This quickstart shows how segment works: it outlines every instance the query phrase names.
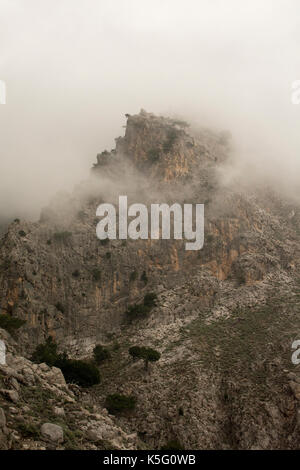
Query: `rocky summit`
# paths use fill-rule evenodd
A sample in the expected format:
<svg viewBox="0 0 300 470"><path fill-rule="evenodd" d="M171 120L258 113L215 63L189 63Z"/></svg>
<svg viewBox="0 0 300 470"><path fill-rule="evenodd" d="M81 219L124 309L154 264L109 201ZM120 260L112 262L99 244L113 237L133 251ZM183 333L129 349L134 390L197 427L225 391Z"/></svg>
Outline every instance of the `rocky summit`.
<svg viewBox="0 0 300 470"><path fill-rule="evenodd" d="M184 120L156 116L143 110L137 115L127 115L125 135L116 139L115 149L98 154L89 179L79 184L71 194L60 194L43 209L38 223L15 219L0 240L0 338L6 345L6 364L0 365L0 449L297 449L300 444L300 368L292 359L294 341L300 339L300 204L266 187L245 188L238 182L225 184L222 176L231 163L231 138L229 133L190 128ZM205 237L203 250L185 250L185 240L118 240L99 240L96 235L96 210L100 203L117 203L119 195L126 195L130 203L205 204ZM105 353L97 363L101 378L100 383L85 387L72 378L68 367L82 361L92 365L96 345ZM50 337L56 343L62 366L50 358L41 363L37 359L37 350Z"/></svg>

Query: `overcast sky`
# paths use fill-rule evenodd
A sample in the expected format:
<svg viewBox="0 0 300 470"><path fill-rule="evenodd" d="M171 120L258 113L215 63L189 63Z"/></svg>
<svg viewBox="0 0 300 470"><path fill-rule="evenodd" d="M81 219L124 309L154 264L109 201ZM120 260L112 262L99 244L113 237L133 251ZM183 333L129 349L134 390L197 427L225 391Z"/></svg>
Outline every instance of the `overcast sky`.
<svg viewBox="0 0 300 470"><path fill-rule="evenodd" d="M230 130L233 136L239 161L236 168L246 174L257 171L266 178L284 181L287 188L296 188L299 180L300 160L300 107L291 103L291 83L300 78L300 0L18 0L0 0L0 79L7 83L7 104L0 107L0 214L22 214L39 210L58 189L70 189L75 182L86 177L98 151L114 147L114 138L124 133L125 113L136 113L142 108L157 113L178 113L204 126Z"/></svg>

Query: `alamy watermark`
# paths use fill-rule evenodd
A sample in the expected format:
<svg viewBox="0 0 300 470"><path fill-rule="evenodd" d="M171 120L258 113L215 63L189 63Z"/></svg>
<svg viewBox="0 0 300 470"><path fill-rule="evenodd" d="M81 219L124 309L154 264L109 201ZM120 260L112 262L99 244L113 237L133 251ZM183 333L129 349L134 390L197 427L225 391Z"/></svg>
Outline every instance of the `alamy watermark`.
<svg viewBox="0 0 300 470"><path fill-rule="evenodd" d="M126 240L129 236L132 240L143 239L141 240L154 239L152 240L163 239L168 240L172 238L178 240L183 238L190 241L185 243L185 250L198 250L202 249L204 242L204 204L183 204L175 203L170 206L164 203L160 204L151 204L150 214L146 205L139 203L132 204L128 207L127 196L119 196L119 203L118 212L113 204L107 203L100 204L97 209L96 215L102 218L97 225L96 232L97 236L100 240L111 239L115 239ZM127 218L133 218L130 222Z"/></svg>
<svg viewBox="0 0 300 470"><path fill-rule="evenodd" d="M6 85L4 81L0 80L0 104L6 104Z"/></svg>
<svg viewBox="0 0 300 470"><path fill-rule="evenodd" d="M0 365L6 365L6 346L4 342L5 341L0 340Z"/></svg>
<svg viewBox="0 0 300 470"><path fill-rule="evenodd" d="M292 349L295 350L292 355L291 360L294 365L296 365L300 364L300 340L295 340L292 344Z"/></svg>

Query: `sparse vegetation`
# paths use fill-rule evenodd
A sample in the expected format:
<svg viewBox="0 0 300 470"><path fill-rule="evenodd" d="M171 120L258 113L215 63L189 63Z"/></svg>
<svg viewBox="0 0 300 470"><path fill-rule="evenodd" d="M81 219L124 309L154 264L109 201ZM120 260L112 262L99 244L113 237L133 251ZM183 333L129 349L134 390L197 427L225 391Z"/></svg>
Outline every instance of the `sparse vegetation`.
<svg viewBox="0 0 300 470"><path fill-rule="evenodd" d="M163 145L163 149L166 153L171 151L176 140L178 136L178 132L176 129L172 128L170 128L167 133L167 138Z"/></svg>
<svg viewBox="0 0 300 470"><path fill-rule="evenodd" d="M95 362L99 365L100 364L104 361L110 359L111 357L111 355L109 351L101 345L96 345L94 349L93 350L93 354Z"/></svg>
<svg viewBox="0 0 300 470"><path fill-rule="evenodd" d="M55 305L56 309L62 313L64 314L65 312L65 307L59 300Z"/></svg>
<svg viewBox="0 0 300 470"><path fill-rule="evenodd" d="M36 363L40 363L44 362L50 366L50 367L54 366L57 361L58 355L57 349L58 347L56 343L54 342L52 337L48 337L45 343L37 346L31 358L32 361Z"/></svg>
<svg viewBox="0 0 300 470"><path fill-rule="evenodd" d="M85 214L84 210L80 210L77 215L78 219L82 222L84 222L86 218L86 212Z"/></svg>
<svg viewBox="0 0 300 470"><path fill-rule="evenodd" d="M156 305L157 299L157 295L153 292L149 292L151 293L147 293L144 297L144 305L149 308L151 309L155 307Z"/></svg>
<svg viewBox="0 0 300 470"><path fill-rule="evenodd" d="M147 153L148 158L151 163L154 163L158 161L160 157L160 150L156 148L151 148Z"/></svg>
<svg viewBox="0 0 300 470"><path fill-rule="evenodd" d="M61 232L57 232L53 234L53 239L58 242L66 243L72 236L72 233L68 231L63 231Z"/></svg>
<svg viewBox="0 0 300 470"><path fill-rule="evenodd" d="M40 437L40 433L38 428L35 424L31 423L27 423L23 422L25 423L19 423L18 426L18 430L24 438L30 438L38 440Z"/></svg>
<svg viewBox="0 0 300 470"><path fill-rule="evenodd" d="M98 268L94 268L92 272L93 280L96 282L101 280L101 272Z"/></svg>
<svg viewBox="0 0 300 470"><path fill-rule="evenodd" d="M66 381L69 383L74 383L83 387L88 387L100 383L100 374L98 368L93 363L80 360L69 359L66 353L59 354L57 345L51 337L49 337L44 344L38 345L31 358L32 361L36 363L42 363L44 362L51 367L55 366L61 369Z"/></svg>
<svg viewBox="0 0 300 470"><path fill-rule="evenodd" d="M132 411L135 408L136 404L136 398L132 396L129 396L117 394L111 394L106 397L105 406L111 415L112 414L118 414L124 412Z"/></svg>
<svg viewBox="0 0 300 470"><path fill-rule="evenodd" d="M176 439L168 441L164 446L162 446L161 450L185 450L183 445Z"/></svg>
<svg viewBox="0 0 300 470"><path fill-rule="evenodd" d="M156 303L157 297L155 293L147 293L144 298L143 303L139 304L130 305L127 309L126 312L126 316L129 321L133 321L133 320L145 318L151 311L156 305Z"/></svg>
<svg viewBox="0 0 300 470"><path fill-rule="evenodd" d="M146 272L147 271L143 271L142 275L141 276L141 281L144 282L145 286L148 282L148 278Z"/></svg>
<svg viewBox="0 0 300 470"><path fill-rule="evenodd" d="M26 322L26 321L16 317L14 317L8 314L0 314L0 328L4 329L13 336L19 328L21 328Z"/></svg>
<svg viewBox="0 0 300 470"><path fill-rule="evenodd" d="M132 282L133 282L137 279L138 275L137 271L135 269L130 275L129 281Z"/></svg>

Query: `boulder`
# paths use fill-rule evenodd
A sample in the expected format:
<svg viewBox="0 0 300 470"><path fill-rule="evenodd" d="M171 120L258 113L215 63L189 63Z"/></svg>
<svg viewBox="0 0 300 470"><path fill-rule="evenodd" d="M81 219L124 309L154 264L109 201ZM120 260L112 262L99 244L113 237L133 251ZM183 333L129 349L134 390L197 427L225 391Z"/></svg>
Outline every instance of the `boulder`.
<svg viewBox="0 0 300 470"><path fill-rule="evenodd" d="M49 440L56 443L62 443L64 440L64 433L62 427L58 425L50 423L44 423L41 428L41 432L42 436L48 440Z"/></svg>
<svg viewBox="0 0 300 470"><path fill-rule="evenodd" d="M63 417L65 416L65 412L64 408L59 407L55 406L54 405L53 411L54 415L59 417Z"/></svg>

